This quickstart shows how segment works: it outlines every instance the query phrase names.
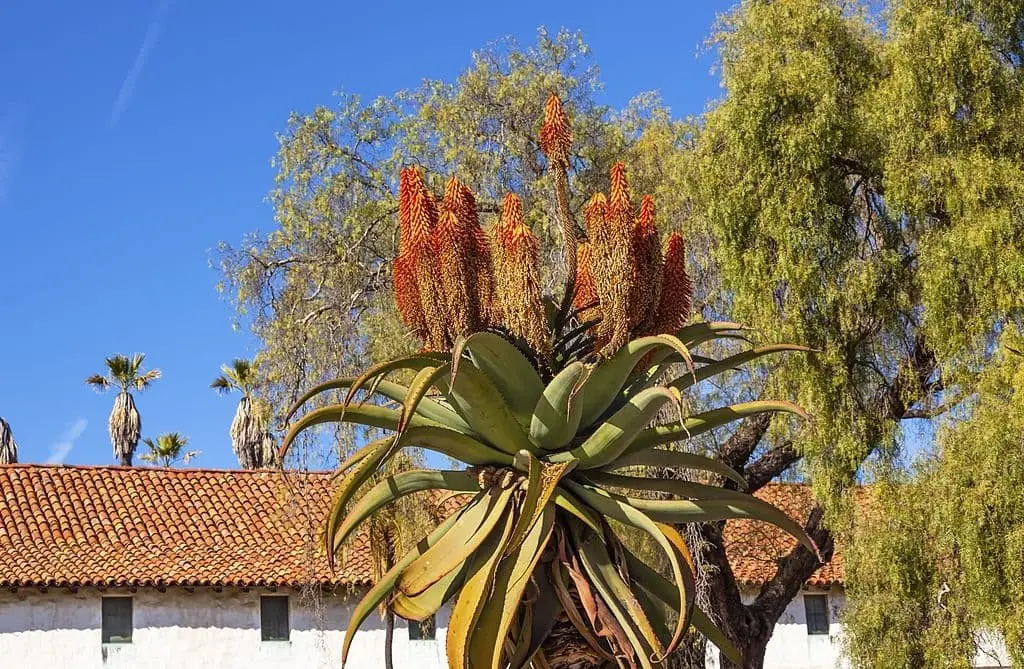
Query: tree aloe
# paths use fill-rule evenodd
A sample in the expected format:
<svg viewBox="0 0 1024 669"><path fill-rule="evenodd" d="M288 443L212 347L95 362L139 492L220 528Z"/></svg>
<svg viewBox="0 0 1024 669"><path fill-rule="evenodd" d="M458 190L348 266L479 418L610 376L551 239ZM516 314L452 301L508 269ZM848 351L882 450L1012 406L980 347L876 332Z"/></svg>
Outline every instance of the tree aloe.
<svg viewBox="0 0 1024 669"><path fill-rule="evenodd" d="M139 440L141 431L141 419L130 390L141 392L162 376L160 370L154 369L143 372L144 354L138 353L130 357L119 354L106 358L107 375L95 374L87 378L85 382L100 391L106 391L112 386L118 386L120 390L109 418L108 426L114 454L123 466L131 466L134 452Z"/></svg>
<svg viewBox="0 0 1024 669"><path fill-rule="evenodd" d="M356 629L383 603L405 619L423 621L452 600L446 650L451 669L618 667L661 668L692 624L738 663L741 658L695 604L693 561L675 524L738 518L762 520L785 529L814 553L817 549L800 526L779 510L743 492L712 485L723 477L743 484L742 476L715 460L667 447L748 416L769 412L804 413L786 400L746 402L688 415L682 393L733 368L777 352L805 349L785 344L751 349L720 360L698 354L718 340L745 340L745 327L731 322L691 322L691 292L682 237L671 235L662 249L650 195L634 208L624 165L612 167L610 193L594 195L586 207L586 240L580 240L565 188L572 134L558 98L550 97L540 141L555 188L554 200L566 258L566 289L560 299L542 295L538 268L539 242L525 222L518 197L508 194L490 236L480 228L472 192L452 177L438 203L415 166L402 170L399 187L399 253L393 268L397 306L407 326L426 344L421 353L372 366L358 377L338 379L313 388L300 399L288 417L314 396L344 388L344 401L308 411L292 425L282 447L283 454L299 434L317 424L342 421L387 431L343 462L324 537L331 560L362 523L404 496L432 489L469 494L469 501L393 564L353 611L342 653L346 659ZM465 469L408 471L363 486L406 447L429 449L469 466ZM645 477L647 465L702 471L703 483ZM631 536L646 536L663 556L664 574L637 555ZM407 385L388 378L398 372L411 379Z"/></svg>

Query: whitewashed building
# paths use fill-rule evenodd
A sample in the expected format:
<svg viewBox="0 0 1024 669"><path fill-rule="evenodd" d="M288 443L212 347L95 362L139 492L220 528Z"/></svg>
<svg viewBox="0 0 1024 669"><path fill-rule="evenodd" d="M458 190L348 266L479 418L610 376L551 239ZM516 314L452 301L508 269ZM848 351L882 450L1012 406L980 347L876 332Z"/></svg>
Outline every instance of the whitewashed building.
<svg viewBox="0 0 1024 669"><path fill-rule="evenodd" d="M329 475L244 471L28 465L0 465L0 667L18 669L219 668L337 667L351 610L371 580L370 554L365 535L357 537L340 570L332 574L316 540L330 499ZM817 571L780 620L766 652L767 669L823 669L843 666L840 615L844 606L842 553L839 548L832 562ZM775 570L777 558L792 548L792 540L768 525L743 521L726 526L727 553L739 586L750 599ZM444 643L448 612L443 610L431 627L397 621L392 645L395 668L435 669L446 667ZM375 614L355 637L349 668L382 669L385 627ZM802 486L774 484L757 493L800 520L810 507L809 491ZM986 656L977 666L1000 666L1002 661ZM709 652L708 667L716 667L716 653Z"/></svg>
<svg viewBox="0 0 1024 669"><path fill-rule="evenodd" d="M263 472L22 465L0 465L0 667L15 669L219 668L337 667L350 610L370 580L370 565L364 537L359 537L342 570L332 575L322 554L311 549L329 500L328 475ZM447 619L443 611L432 630L398 620L392 648L395 666L435 669L446 667L444 641ZM383 667L384 626L375 614L355 637L349 667L372 669Z"/></svg>

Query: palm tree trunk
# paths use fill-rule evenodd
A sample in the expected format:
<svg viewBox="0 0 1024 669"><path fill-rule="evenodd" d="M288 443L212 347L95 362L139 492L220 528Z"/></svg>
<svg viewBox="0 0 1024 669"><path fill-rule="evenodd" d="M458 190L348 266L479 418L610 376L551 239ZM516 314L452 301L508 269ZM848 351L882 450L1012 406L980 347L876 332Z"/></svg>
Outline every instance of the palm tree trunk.
<svg viewBox="0 0 1024 669"><path fill-rule="evenodd" d="M0 464L13 464L17 463L17 447L14 441L12 432L9 425L4 419L0 418Z"/></svg>
<svg viewBox="0 0 1024 669"><path fill-rule="evenodd" d="M141 432L141 418L135 406L132 395L126 391L121 391L115 400L114 406L109 418L108 427L114 455L125 466L131 466L134 452L139 440Z"/></svg>

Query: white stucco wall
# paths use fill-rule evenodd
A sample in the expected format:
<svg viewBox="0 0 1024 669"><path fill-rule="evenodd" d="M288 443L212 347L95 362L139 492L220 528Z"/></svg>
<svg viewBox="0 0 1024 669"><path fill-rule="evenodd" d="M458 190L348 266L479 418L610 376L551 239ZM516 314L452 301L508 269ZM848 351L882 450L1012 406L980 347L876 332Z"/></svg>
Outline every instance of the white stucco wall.
<svg viewBox="0 0 1024 669"><path fill-rule="evenodd" d="M840 616L846 602L842 590L809 590L798 595L787 607L775 628L766 650L764 669L845 669L851 666L842 656L842 642ZM828 599L830 629L828 634L808 635L807 630L803 594L826 595ZM717 669L719 665L717 649L709 644L707 668ZM749 591L743 594L744 601L749 603L757 594Z"/></svg>
<svg viewBox="0 0 1024 669"><path fill-rule="evenodd" d="M133 636L131 644L102 644L101 639L101 592L85 587L74 593L59 588L42 593L37 590L0 591L0 666L21 669L147 669L207 667L222 669L278 669L282 667L339 667L341 646L351 609L358 599L326 596L319 611L302 603L297 592L282 590L274 592L198 589L191 593L177 587L163 592L140 588L133 596ZM398 619L393 643L395 666L422 669L446 668L444 642L447 623L447 611L438 615L436 641L409 641L407 623ZM360 669L383 669L384 627L376 613L366 621L355 639L348 666ZM290 598L290 641L262 642L259 594L288 594Z"/></svg>

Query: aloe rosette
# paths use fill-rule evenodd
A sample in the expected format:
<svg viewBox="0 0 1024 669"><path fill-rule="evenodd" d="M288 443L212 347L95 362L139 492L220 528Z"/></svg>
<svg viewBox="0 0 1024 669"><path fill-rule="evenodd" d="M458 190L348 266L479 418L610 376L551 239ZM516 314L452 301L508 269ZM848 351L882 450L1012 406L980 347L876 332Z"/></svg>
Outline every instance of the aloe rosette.
<svg viewBox="0 0 1024 669"><path fill-rule="evenodd" d="M327 554L332 557L370 515L405 495L432 490L471 494L469 501L435 529L375 583L352 613L342 653L345 661L355 632L378 605L386 604L404 619L423 621L453 600L446 641L451 668L549 667L542 648L558 621L568 619L596 659L649 669L661 666L691 624L729 655L735 651L694 602L694 565L675 524L741 518L775 523L814 552L816 548L801 527L777 508L737 490L677 479L656 479L634 474L643 465L696 470L743 484L742 476L714 459L664 447L754 414L769 412L803 413L787 401L757 401L731 405L651 425L666 405L682 413L681 392L738 366L780 351L804 349L790 344L752 348L717 361L690 352L703 344L743 335L739 324L719 322L692 324L675 334L636 338L608 358L592 364L577 360L566 365L546 383L520 349L498 333L479 332L458 340L451 354L424 353L374 366L359 377L335 380L309 391L296 406L330 390L347 389L345 401L310 411L293 425L285 441L286 448L306 428L340 420L389 431L388 436L365 445L343 463L326 530ZM468 465L464 470L406 472L387 477L356 498L357 491L402 448L424 448ZM664 554L668 578L646 565L618 535L616 524L646 533ZM677 378L659 384L662 370L682 363L686 372ZM413 374L409 386L387 379L400 370ZM353 401L360 390L384 403Z"/></svg>

